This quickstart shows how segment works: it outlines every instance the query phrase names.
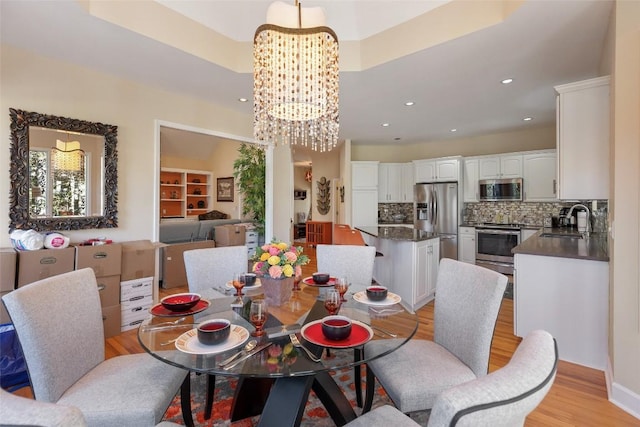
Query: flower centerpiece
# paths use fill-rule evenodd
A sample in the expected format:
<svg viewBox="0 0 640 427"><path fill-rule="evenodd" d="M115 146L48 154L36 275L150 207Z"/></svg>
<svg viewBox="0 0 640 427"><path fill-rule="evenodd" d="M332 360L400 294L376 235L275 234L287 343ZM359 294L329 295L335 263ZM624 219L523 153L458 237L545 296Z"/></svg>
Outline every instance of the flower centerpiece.
<svg viewBox="0 0 640 427"><path fill-rule="evenodd" d="M252 269L260 278L264 293L269 304L275 305L279 305L286 301L290 298L294 279L296 277L300 277L302 273L302 265L306 265L309 261L309 257L303 254L303 248L294 246L284 242L279 242L275 239L269 243L257 248L255 254L251 259L255 262Z"/></svg>

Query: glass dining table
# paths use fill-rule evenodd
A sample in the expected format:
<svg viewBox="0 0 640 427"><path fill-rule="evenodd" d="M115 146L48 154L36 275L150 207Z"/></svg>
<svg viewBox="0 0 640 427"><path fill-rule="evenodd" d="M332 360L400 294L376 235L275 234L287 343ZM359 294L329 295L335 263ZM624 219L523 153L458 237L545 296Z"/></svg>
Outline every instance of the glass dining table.
<svg viewBox="0 0 640 427"><path fill-rule="evenodd" d="M347 293L338 314L352 319L352 334L344 341L330 341L321 333L321 319L328 315L323 302L326 288L301 284L300 290L294 290L290 299L279 306L269 306L265 334L259 337L250 336L256 328L248 321L250 300L263 297L259 287L241 298L230 296L208 300L206 308L196 313L158 313L145 320L139 327L138 338L145 351L167 364L212 376L226 376L238 379L231 411L231 422L259 415L258 426L298 426L301 422L310 391L313 390L335 423L340 426L354 419L356 414L349 401L332 376L332 372L352 368L394 351L413 337L418 327L418 316L403 307L398 296L390 293L383 302L369 301L364 292ZM197 342L196 325L203 321L217 318L228 319L232 324L232 332L225 343L208 347ZM243 351L244 344L251 339L257 340L259 345L269 343L269 347L252 355L231 368L221 364L229 357ZM187 378L181 391L183 417L186 425L193 425L190 402L190 384ZM366 354L363 349L368 340L387 340L390 344L382 354ZM316 363L299 347L292 352L289 333L295 333L304 347L321 360ZM360 369L355 369L354 382L360 384ZM356 395L361 406L360 394Z"/></svg>

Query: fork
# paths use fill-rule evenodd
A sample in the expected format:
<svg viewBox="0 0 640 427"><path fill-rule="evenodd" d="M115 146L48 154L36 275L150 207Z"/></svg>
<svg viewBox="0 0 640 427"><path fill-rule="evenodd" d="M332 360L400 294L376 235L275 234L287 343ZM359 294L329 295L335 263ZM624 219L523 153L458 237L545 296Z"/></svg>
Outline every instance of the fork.
<svg viewBox="0 0 640 427"><path fill-rule="evenodd" d="M292 333L293 334L289 334L289 337L291 342L294 346L294 347L303 349L307 355L312 361L316 362L320 362L322 360L321 359L317 357L300 342L296 335Z"/></svg>

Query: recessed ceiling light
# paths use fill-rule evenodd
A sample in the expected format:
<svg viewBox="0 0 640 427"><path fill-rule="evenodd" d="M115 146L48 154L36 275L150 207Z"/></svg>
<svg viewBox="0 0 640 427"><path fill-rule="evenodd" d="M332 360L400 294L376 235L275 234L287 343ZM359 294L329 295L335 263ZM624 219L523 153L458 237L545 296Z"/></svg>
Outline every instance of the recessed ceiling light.
<svg viewBox="0 0 640 427"><path fill-rule="evenodd" d="M531 117L527 117L523 118L523 121L531 121L534 119Z"/></svg>
<svg viewBox="0 0 640 427"><path fill-rule="evenodd" d="M394 141L399 141L402 139L400 137L396 137L395 136Z"/></svg>
<svg viewBox="0 0 640 427"><path fill-rule="evenodd" d="M381 126L384 127L388 127L391 125L388 123L382 123Z"/></svg>
<svg viewBox="0 0 640 427"><path fill-rule="evenodd" d="M414 104L414 102L412 101L409 101L405 102L405 105L408 106L413 106Z"/></svg>
<svg viewBox="0 0 640 427"><path fill-rule="evenodd" d="M239 98L238 101L241 102L246 102L249 100L246 98Z"/></svg>
<svg viewBox="0 0 640 427"><path fill-rule="evenodd" d="M457 129L455 128L451 129L450 128L450 132L457 132Z"/></svg>
<svg viewBox="0 0 640 427"><path fill-rule="evenodd" d="M512 78L508 78L503 80L500 82L503 84L508 84L513 82L513 79Z"/></svg>

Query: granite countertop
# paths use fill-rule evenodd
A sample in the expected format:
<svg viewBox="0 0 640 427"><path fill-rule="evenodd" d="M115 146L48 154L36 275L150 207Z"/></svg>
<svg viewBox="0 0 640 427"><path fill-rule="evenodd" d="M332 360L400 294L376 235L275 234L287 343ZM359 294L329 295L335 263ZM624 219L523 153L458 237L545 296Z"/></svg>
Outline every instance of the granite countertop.
<svg viewBox="0 0 640 427"><path fill-rule="evenodd" d="M544 227L540 224L519 224L522 230L523 229L539 229ZM460 224L460 227L475 227L478 225L484 224L481 222L464 222Z"/></svg>
<svg viewBox="0 0 640 427"><path fill-rule="evenodd" d="M412 225L405 226L391 226L387 227L383 226L365 226L355 227L357 230L377 238L400 241L411 241L415 242L438 238L436 233L419 230L414 229Z"/></svg>
<svg viewBox="0 0 640 427"><path fill-rule="evenodd" d="M413 222L409 222L403 221L399 222L393 221L387 221L379 220L378 223L379 226L390 225L400 225L409 227L413 227Z"/></svg>
<svg viewBox="0 0 640 427"><path fill-rule="evenodd" d="M558 228L544 228L535 234L512 250L512 253L579 259L609 262L607 233L591 233L589 238L570 238L562 236L580 236L576 231ZM552 233L558 235L551 237L542 237L541 235L546 233Z"/></svg>

